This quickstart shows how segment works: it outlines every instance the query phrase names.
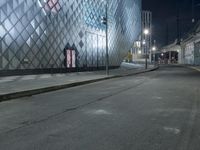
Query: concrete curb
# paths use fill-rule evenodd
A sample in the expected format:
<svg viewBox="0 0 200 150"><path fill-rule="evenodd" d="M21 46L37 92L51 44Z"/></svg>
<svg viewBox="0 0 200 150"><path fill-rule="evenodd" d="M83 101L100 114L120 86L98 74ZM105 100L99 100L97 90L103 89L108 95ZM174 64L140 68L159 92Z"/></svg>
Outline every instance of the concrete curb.
<svg viewBox="0 0 200 150"><path fill-rule="evenodd" d="M6 101L23 97L27 97L40 94L54 91L64 89L70 88L74 87L88 84L102 81L111 79L124 77L129 76L140 74L157 70L160 67L154 67L154 68L146 70L139 71L134 73L132 73L121 75L115 75L103 78L89 80L77 82L71 83L60 85L56 85L48 87L41 88L37 89L34 89L23 91L12 93L0 95L0 102Z"/></svg>
<svg viewBox="0 0 200 150"><path fill-rule="evenodd" d="M186 66L189 68L197 71L200 72L200 69L196 67L192 66Z"/></svg>

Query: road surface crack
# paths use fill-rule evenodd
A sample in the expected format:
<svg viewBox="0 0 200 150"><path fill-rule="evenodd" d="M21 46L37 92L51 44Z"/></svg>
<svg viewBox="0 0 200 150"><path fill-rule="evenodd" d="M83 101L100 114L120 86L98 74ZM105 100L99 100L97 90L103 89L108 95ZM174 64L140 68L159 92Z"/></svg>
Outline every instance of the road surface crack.
<svg viewBox="0 0 200 150"><path fill-rule="evenodd" d="M121 90L115 92L111 94L107 95L103 97L101 97L93 101L80 105L65 109L64 111L51 115L43 119L32 121L25 121L21 123L22 126L15 128L12 129L5 132L3 133L8 133L13 132L19 129L29 126L41 123L49 120L64 114L70 112L74 111L87 106L98 102L101 101L102 101L113 96L115 96L132 89L137 87L143 84L144 83L146 83L148 79L145 79L139 83L136 84L136 85L125 88Z"/></svg>

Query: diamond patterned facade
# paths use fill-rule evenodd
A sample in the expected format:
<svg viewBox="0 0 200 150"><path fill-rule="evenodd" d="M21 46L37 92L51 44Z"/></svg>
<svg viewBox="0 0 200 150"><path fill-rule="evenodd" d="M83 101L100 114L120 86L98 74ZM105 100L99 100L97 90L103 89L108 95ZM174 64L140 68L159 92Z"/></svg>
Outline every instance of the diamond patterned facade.
<svg viewBox="0 0 200 150"><path fill-rule="evenodd" d="M105 1L101 0L1 0L0 5L0 70L5 71L33 69L64 68L88 68L92 67L96 68L105 66L105 26L101 22L102 16L105 16ZM141 30L141 0L107 0L109 7L108 28L109 26L109 46L110 66L119 66L127 52L131 47L133 43L137 38Z"/></svg>

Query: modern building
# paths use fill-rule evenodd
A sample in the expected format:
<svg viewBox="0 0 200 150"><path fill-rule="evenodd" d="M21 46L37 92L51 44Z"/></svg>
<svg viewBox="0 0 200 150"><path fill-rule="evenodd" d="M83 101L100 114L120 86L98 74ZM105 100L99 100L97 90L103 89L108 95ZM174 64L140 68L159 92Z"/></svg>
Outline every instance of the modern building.
<svg viewBox="0 0 200 150"><path fill-rule="evenodd" d="M149 63L151 61L151 57L152 37L152 13L151 11L147 11L143 10L142 13L142 22L141 27L142 25L140 36L138 36L138 39L134 42L132 50L133 60L135 62L140 63L144 63L144 61L146 57L146 51ZM144 34L145 29L146 30L150 33L147 34Z"/></svg>
<svg viewBox="0 0 200 150"><path fill-rule="evenodd" d="M126 55L141 32L141 0L59 0L1 0L0 5L0 73L25 73L57 71L67 71L81 69L87 70L94 69L100 69L105 68L106 58L106 28L101 19L106 16L106 2L108 5L108 31L109 63L110 67L118 67Z"/></svg>
<svg viewBox="0 0 200 150"><path fill-rule="evenodd" d="M142 54L144 54L145 56L147 50L147 54L149 54L149 58L151 59L150 55L151 56L152 39L152 13L153 12L149 11L144 10L143 12L142 10L142 48L143 46L142 50ZM149 32L148 36L147 34L146 36L143 32L146 30L150 31Z"/></svg>

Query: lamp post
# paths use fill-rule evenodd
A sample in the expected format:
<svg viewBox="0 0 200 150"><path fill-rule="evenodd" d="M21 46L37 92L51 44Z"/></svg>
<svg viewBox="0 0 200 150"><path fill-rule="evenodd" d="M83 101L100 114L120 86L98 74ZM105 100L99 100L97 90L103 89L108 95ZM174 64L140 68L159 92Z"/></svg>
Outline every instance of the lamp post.
<svg viewBox="0 0 200 150"><path fill-rule="evenodd" d="M109 75L109 58L108 45L108 0L106 0L106 75Z"/></svg>
<svg viewBox="0 0 200 150"><path fill-rule="evenodd" d="M152 48L153 56L154 60L153 58L154 64L155 66L156 64L156 51L157 49L156 44L156 40L154 40L154 44Z"/></svg>
<svg viewBox="0 0 200 150"><path fill-rule="evenodd" d="M103 23L106 27L106 75L109 75L109 59L108 44L108 0L103 0L103 2L107 3L105 4L106 6L106 16L103 16L101 19L101 23Z"/></svg>
<svg viewBox="0 0 200 150"><path fill-rule="evenodd" d="M108 45L108 0L103 0L106 4L104 5L106 5L105 9L106 13L105 11L106 15L105 13L106 16L103 16L101 19L101 23L103 23L106 27L106 74L108 77L109 73L109 53L108 48L109 50Z"/></svg>
<svg viewBox="0 0 200 150"><path fill-rule="evenodd" d="M157 50L156 46L153 46L152 49L153 53L153 57L154 65L156 65L156 50Z"/></svg>
<svg viewBox="0 0 200 150"><path fill-rule="evenodd" d="M163 53L161 54L162 58L162 62L164 65L164 58L165 54Z"/></svg>
<svg viewBox="0 0 200 150"><path fill-rule="evenodd" d="M144 43L145 47L145 69L149 68L148 67L147 56L148 56L147 49L147 42ZM149 35L149 30L148 29L144 29L144 33L145 37L146 40L146 36Z"/></svg>

